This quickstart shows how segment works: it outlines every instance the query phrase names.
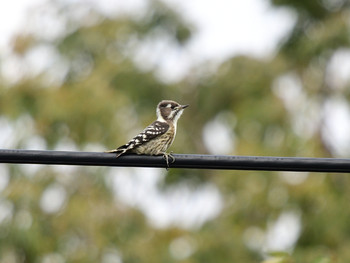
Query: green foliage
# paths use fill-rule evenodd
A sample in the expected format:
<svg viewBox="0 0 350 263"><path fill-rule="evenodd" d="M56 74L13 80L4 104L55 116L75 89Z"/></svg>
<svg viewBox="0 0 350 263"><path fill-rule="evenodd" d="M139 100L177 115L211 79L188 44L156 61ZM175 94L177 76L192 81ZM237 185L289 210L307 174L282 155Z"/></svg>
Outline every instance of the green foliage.
<svg viewBox="0 0 350 263"><path fill-rule="evenodd" d="M269 252L269 257L268 259L263 261L262 263L292 263L293 261L289 254L284 252L271 252L270 254Z"/></svg>
<svg viewBox="0 0 350 263"><path fill-rule="evenodd" d="M341 89L335 89L326 79L328 65L335 51L349 47L349 25L347 18L349 10L341 0L336 8L327 1L276 1L273 5L293 8L298 15L298 20L292 32L273 59L267 61L244 56L233 57L221 64L215 72L201 76L187 77L177 83L167 84L157 79L152 68L140 68L135 61L137 50L146 42L165 39L181 50L191 38L193 28L184 21L181 16L160 2L149 2L149 11L139 18L126 17L106 18L97 13L97 22L87 25L70 17L68 12L60 12L67 21L67 33L51 42L34 35L19 35L15 40L12 51L22 58L38 45L48 45L56 51L67 72L58 81L48 82L49 69L36 76L25 76L12 83L1 82L0 87L0 121L11 121L14 134L29 133L15 140L13 147L21 148L38 135L50 150L65 146L86 150L90 144L107 149L120 145L153 120L155 116L155 105L162 99L172 99L191 105L180 120L177 137L172 149L176 152L209 153L202 135L204 126L215 119L224 120L235 139L234 155L337 156L324 139L324 106L331 97L342 95L349 101L349 83ZM129 207L118 199L111 183L110 172L107 168L92 168L57 169L53 167L28 168L24 166L9 165L1 172L8 173L9 183L1 193L0 206L4 216L0 215L0 262L187 262L259 262L272 263L311 262L345 262L350 259L349 246L349 180L346 175L328 174L302 174L267 172L171 170L158 186L165 191L169 185L176 188L184 184L194 189L208 183L215 185L221 194L223 206L218 216L193 229L183 229L177 226L160 229L154 228L137 207ZM300 216L301 230L296 242L285 252L264 251L269 230L282 214L289 211ZM276 93L276 81L289 73L301 82L302 104L295 100L289 108L279 95L288 92L284 85ZM49 189L58 189L66 194L61 208L53 212L43 209L42 199ZM299 113L300 107L317 112L312 135L296 131L295 124L312 122L311 118L299 121L305 112ZM23 117L30 120L33 129L19 125ZM198 71L211 72L205 65L198 65ZM122 173L116 168L112 173Z"/></svg>

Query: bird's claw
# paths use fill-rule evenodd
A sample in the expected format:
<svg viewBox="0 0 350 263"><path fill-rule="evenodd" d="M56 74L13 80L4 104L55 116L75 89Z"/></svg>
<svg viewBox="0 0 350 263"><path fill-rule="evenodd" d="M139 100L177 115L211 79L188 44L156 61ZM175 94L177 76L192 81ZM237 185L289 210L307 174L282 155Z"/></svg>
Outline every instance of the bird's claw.
<svg viewBox="0 0 350 263"><path fill-rule="evenodd" d="M169 156L172 160L171 159L171 163L174 163L175 161L175 157L171 154L174 152L169 152L171 153L165 153L164 152L163 157L166 161L167 166L166 170L168 170L170 168L169 165Z"/></svg>

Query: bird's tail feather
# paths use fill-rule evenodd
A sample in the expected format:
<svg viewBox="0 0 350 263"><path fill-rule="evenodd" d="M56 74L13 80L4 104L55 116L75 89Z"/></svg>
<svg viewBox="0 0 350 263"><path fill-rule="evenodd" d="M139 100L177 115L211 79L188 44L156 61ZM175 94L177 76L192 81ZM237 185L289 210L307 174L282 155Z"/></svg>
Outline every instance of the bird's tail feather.
<svg viewBox="0 0 350 263"><path fill-rule="evenodd" d="M111 150L105 151L105 153L116 153L122 151L119 149L115 149Z"/></svg>
<svg viewBox="0 0 350 263"><path fill-rule="evenodd" d="M117 158L123 154L127 151L126 149L122 149L122 150L117 151L116 158Z"/></svg>
<svg viewBox="0 0 350 263"><path fill-rule="evenodd" d="M128 150L124 148L125 149L121 149L117 148L119 149L108 150L110 151L104 151L107 153L116 153L116 158L117 158L123 154Z"/></svg>

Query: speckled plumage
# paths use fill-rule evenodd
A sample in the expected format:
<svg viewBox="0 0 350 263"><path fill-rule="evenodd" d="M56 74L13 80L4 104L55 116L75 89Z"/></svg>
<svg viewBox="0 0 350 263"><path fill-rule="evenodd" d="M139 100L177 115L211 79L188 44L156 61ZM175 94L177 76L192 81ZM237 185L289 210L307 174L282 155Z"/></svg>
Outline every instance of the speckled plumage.
<svg viewBox="0 0 350 263"><path fill-rule="evenodd" d="M175 136L175 129L173 125L168 125L168 127L167 131L159 135L157 139L153 140L149 140L149 141L142 144L130 151L138 154L155 155L159 155L165 153L166 151L171 145L174 140Z"/></svg>

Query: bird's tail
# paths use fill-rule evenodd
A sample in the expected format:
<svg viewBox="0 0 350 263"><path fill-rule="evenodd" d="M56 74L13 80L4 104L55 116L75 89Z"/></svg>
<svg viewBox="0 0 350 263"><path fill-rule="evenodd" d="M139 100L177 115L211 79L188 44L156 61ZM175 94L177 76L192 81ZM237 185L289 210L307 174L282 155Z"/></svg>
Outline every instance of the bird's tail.
<svg viewBox="0 0 350 263"><path fill-rule="evenodd" d="M111 150L105 151L105 153L116 153L120 151L118 149L115 149Z"/></svg>
<svg viewBox="0 0 350 263"><path fill-rule="evenodd" d="M116 158L117 158L123 154L129 149L125 148L119 148L117 149L110 150L108 151L104 151L107 153L116 153Z"/></svg>

